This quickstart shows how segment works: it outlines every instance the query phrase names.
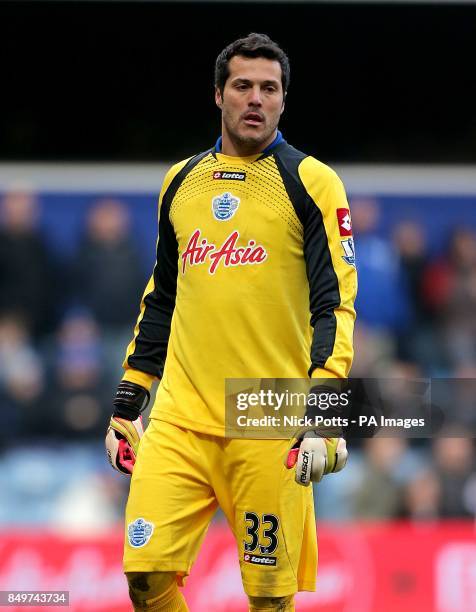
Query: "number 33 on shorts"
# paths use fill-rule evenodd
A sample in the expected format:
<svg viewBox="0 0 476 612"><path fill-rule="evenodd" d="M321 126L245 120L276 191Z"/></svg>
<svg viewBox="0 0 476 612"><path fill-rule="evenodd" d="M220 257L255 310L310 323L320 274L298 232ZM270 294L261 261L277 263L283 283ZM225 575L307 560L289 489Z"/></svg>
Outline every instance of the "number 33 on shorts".
<svg viewBox="0 0 476 612"><path fill-rule="evenodd" d="M273 514L264 514L260 517L256 512L245 512L244 516L245 524L245 530L247 538L244 541L244 553L243 560L248 563L259 565L266 565L277 566L277 558L271 555L276 551L278 544L278 537L279 521L278 517Z"/></svg>

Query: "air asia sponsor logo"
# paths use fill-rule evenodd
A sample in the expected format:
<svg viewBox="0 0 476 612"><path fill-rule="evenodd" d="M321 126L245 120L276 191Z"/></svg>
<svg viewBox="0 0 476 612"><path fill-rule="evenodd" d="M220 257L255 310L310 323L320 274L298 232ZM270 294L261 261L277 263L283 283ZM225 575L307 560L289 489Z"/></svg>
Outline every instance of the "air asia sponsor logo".
<svg viewBox="0 0 476 612"><path fill-rule="evenodd" d="M218 180L231 180L246 181L246 173L242 172L234 172L218 171L214 171L213 174L213 179Z"/></svg>
<svg viewBox="0 0 476 612"><path fill-rule="evenodd" d="M310 452L304 451L302 454L302 464L300 478L301 483L308 483L310 479L310 473L312 469L312 456Z"/></svg>
<svg viewBox="0 0 476 612"><path fill-rule="evenodd" d="M353 238L348 238L348 239L341 241L342 246L344 251L344 255L342 257L346 263L350 265L355 266L355 250L354 245Z"/></svg>
<svg viewBox="0 0 476 612"><path fill-rule="evenodd" d="M235 230L227 237L222 245L218 247L214 244L208 242L207 239L202 237L199 229L197 228L190 238L186 248L181 255L182 265L182 273L185 273L187 265L191 266L205 264L209 266L208 270L210 274L214 274L220 264L224 267L252 264L261 264L267 259L267 252L264 246L256 244L255 240L249 240L246 246L237 246L239 236L239 232Z"/></svg>
<svg viewBox="0 0 476 612"><path fill-rule="evenodd" d="M272 556L266 556L254 555L249 553L245 553L243 558L245 562L253 564L260 565L277 566L277 558Z"/></svg>
<svg viewBox="0 0 476 612"><path fill-rule="evenodd" d="M341 236L352 236L352 224L349 210L345 208L337 208L337 215L339 227L339 231Z"/></svg>

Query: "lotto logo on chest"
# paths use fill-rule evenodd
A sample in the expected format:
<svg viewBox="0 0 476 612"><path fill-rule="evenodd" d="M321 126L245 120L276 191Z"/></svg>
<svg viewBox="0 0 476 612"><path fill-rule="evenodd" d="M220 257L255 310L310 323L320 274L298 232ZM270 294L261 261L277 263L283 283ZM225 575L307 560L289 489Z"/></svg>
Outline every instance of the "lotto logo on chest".
<svg viewBox="0 0 476 612"><path fill-rule="evenodd" d="M246 181L246 172L234 172L218 171L213 172L213 180L231 180Z"/></svg>

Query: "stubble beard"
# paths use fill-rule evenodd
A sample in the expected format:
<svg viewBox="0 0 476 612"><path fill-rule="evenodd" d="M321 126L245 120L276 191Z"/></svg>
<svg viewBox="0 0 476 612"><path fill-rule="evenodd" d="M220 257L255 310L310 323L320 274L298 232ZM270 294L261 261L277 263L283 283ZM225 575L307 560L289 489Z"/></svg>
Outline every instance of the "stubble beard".
<svg viewBox="0 0 476 612"><path fill-rule="evenodd" d="M239 132L238 128L231 123L225 113L223 115L223 122L230 139L237 147L246 151L248 150L252 155L262 145L268 140L278 127L278 122L272 124L270 125L266 120L264 131L260 132L255 135L250 134L244 135Z"/></svg>

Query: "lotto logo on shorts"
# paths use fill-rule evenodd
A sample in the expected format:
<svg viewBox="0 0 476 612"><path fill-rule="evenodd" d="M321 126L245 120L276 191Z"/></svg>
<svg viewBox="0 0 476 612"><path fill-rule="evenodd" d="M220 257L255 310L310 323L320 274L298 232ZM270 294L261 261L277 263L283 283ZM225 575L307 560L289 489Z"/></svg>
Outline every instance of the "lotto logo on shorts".
<svg viewBox="0 0 476 612"><path fill-rule="evenodd" d="M277 564L277 558L272 556L263 556L246 553L244 555L244 561L253 564L259 565L276 566Z"/></svg>

